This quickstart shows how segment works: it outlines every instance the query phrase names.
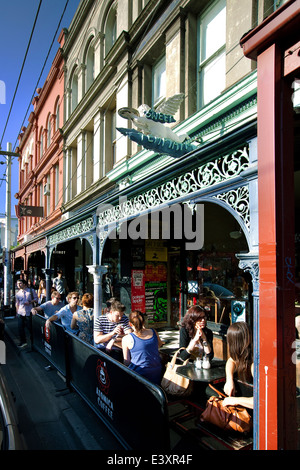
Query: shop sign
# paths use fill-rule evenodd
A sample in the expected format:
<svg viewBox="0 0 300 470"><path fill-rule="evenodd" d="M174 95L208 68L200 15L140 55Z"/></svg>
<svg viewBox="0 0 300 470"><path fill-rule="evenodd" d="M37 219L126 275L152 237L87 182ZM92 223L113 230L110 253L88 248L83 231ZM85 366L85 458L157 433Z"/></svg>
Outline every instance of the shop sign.
<svg viewBox="0 0 300 470"><path fill-rule="evenodd" d="M16 215L18 218L25 217L43 217L43 207L35 206L27 206L19 204L20 205L16 205L15 208Z"/></svg>
<svg viewBox="0 0 300 470"><path fill-rule="evenodd" d="M130 108L123 108L119 109L118 114L125 119L130 119L137 129L121 128L117 128L118 131L146 149L151 150L160 154L165 154L177 158L195 150L198 146L192 142L187 134L180 135L175 132L165 124L176 122L173 116L177 112L184 97L184 93L178 93L169 98L153 110L146 104L141 105L138 109Z"/></svg>
<svg viewBox="0 0 300 470"><path fill-rule="evenodd" d="M138 310L145 313L145 270L132 270L131 275L131 310Z"/></svg>
<svg viewBox="0 0 300 470"><path fill-rule="evenodd" d="M146 261L150 261L167 262L167 256L168 254L167 247L164 246L162 241L149 240L145 240L145 257Z"/></svg>
<svg viewBox="0 0 300 470"><path fill-rule="evenodd" d="M98 384L96 390L97 402L102 411L111 419L113 419L114 411L114 407L113 403L110 399L109 396L110 380L107 369L106 362L98 359L96 367L96 373Z"/></svg>

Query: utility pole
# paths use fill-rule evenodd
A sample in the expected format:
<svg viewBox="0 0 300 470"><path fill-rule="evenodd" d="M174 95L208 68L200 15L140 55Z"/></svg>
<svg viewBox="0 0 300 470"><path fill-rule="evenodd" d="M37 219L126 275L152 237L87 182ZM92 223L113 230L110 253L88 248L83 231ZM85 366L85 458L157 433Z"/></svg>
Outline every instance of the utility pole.
<svg viewBox="0 0 300 470"><path fill-rule="evenodd" d="M10 256L11 236L11 157L19 157L20 155L11 151L12 144L8 142L6 151L0 151L0 155L4 155L6 158L7 169L6 170L6 201L5 222L6 220L5 229L5 243L4 249L5 253L4 268L4 306L10 306L10 299L11 277L11 260Z"/></svg>
<svg viewBox="0 0 300 470"><path fill-rule="evenodd" d="M10 264L11 266L10 259L11 233L11 155L7 153L6 157L7 161L6 180L6 209L5 218L6 222L5 227L5 251L4 274L4 306L9 306L10 304L11 273ZM7 143L7 152L11 152L12 143Z"/></svg>

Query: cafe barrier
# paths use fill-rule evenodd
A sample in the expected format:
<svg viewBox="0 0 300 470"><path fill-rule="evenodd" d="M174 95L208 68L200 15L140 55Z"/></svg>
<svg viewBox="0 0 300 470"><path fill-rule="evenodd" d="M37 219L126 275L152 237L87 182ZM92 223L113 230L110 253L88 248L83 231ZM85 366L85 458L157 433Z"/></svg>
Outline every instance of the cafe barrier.
<svg viewBox="0 0 300 470"><path fill-rule="evenodd" d="M48 359L48 360L63 376L67 378L67 374L66 341L66 333L64 327L58 323L52 323L50 328L46 328L45 324L46 318L37 314L32 316L32 340L34 348L41 354Z"/></svg>
<svg viewBox="0 0 300 470"><path fill-rule="evenodd" d="M167 404L166 396L162 389L129 369L122 364L106 354L81 340L76 336L67 332L59 323L52 323L49 329L45 328L45 318L35 314L32 318L33 328L33 347L48 359L50 363L64 375L67 383L82 397L126 449L135 450L145 450L154 449L164 451L170 450L170 439Z"/></svg>

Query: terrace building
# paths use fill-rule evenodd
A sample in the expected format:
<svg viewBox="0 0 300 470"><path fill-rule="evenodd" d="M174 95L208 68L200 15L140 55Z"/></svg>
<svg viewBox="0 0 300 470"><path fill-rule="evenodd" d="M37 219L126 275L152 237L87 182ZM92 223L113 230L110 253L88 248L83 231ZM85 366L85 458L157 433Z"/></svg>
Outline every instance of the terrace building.
<svg viewBox="0 0 300 470"><path fill-rule="evenodd" d="M265 443L260 437L267 422L261 384L264 377L258 359L268 347L259 326L265 312L260 310L260 282L258 138L257 65L255 55L246 57L240 44L242 38L251 30L298 9L299 1L199 0L118 0L82 0L70 26L64 33L57 59L60 72L55 73L49 106L41 99L49 97L47 81L36 99L34 112L20 141L21 160L19 201L29 205L43 205L45 213L41 220L21 220L19 238L21 245L15 252L15 270L19 259L24 260L24 269L30 272L30 254L41 251L38 266L50 276L58 267L63 268L69 289L94 293L96 315L101 315L103 300L103 274L110 276L114 294L126 305L128 314L131 309L144 310L153 327L166 326L176 328L188 307L199 302L207 307L209 327L213 330L216 357L227 359L226 331L230 323L241 319L250 323L254 333L254 448L295 448L297 439L296 416L295 412L296 394L296 364L289 371L289 381L293 374L293 394L284 412L291 428L281 430L277 423L271 422ZM277 401L272 404L272 412L281 414L287 390L282 391L274 385ZM293 152L295 188L300 175L297 157L300 142L296 138ZM298 136L299 116L290 98L291 125ZM295 264L291 261L293 276L299 272L299 248L296 244ZM297 212L299 199L290 180L293 207ZM290 75L289 91L291 99L298 71ZM271 360L267 365L271 374L283 373ZM285 326L289 332L296 330L290 315ZM56 103L60 103L59 124L55 125ZM290 294L290 307L295 309L295 291ZM300 234L297 220L294 234ZM43 192L45 187L50 188L50 196Z"/></svg>

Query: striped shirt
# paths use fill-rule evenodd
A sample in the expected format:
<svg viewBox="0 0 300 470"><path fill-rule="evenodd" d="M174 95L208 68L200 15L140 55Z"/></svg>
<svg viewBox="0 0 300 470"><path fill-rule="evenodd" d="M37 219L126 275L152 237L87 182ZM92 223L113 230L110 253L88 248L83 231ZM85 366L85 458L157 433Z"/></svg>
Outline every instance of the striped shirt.
<svg viewBox="0 0 300 470"><path fill-rule="evenodd" d="M102 333L103 335L107 334L111 332L115 329L117 325L121 325L124 330L124 334L129 328L131 332L131 329L128 317L124 314L119 322L114 322L109 319L108 314L106 314L99 316L95 321L94 328L94 332ZM103 343L102 344L97 346L103 346L104 348L109 341L105 342L107 343ZM114 337L117 336L116 334Z"/></svg>

